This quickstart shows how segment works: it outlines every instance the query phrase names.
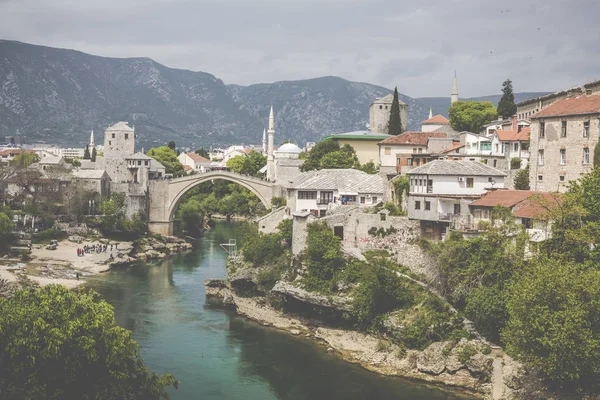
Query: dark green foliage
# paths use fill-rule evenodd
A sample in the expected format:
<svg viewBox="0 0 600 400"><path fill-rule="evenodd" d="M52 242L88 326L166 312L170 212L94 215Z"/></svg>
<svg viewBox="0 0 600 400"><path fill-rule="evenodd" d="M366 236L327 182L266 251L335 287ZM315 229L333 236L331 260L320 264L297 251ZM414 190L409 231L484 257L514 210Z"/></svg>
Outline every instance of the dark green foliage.
<svg viewBox="0 0 600 400"><path fill-rule="evenodd" d="M205 147L201 147L195 151L195 153L205 158L210 159L208 152L203 148Z"/></svg>
<svg viewBox="0 0 600 400"><path fill-rule="evenodd" d="M278 233L265 234L256 232L258 233L244 238L244 243L242 249L245 260L252 263L256 267L264 266L269 262L274 260L283 254L284 250L281 237Z"/></svg>
<svg viewBox="0 0 600 400"><path fill-rule="evenodd" d="M0 241L5 241L12 235L13 229L13 223L10 217L4 212L0 212Z"/></svg>
<svg viewBox="0 0 600 400"><path fill-rule="evenodd" d="M97 151L95 147L94 146L91 156L91 161L94 162L96 161L97 155Z"/></svg>
<svg viewBox="0 0 600 400"><path fill-rule="evenodd" d="M177 155L173 148L165 146L161 146L161 147L150 149L147 154L149 156L153 158L162 164L166 168L165 174L171 174L175 177L184 176L184 170L183 166L179 160L178 161ZM174 146L174 142L169 142L172 143Z"/></svg>
<svg viewBox="0 0 600 400"><path fill-rule="evenodd" d="M125 198L123 193L116 193L111 195L111 199L103 201L100 205L100 210L104 216L88 220L88 223L98 228L106 238L121 240L134 240L146 234L147 227L146 214L142 211L129 219L124 215L124 204Z"/></svg>
<svg viewBox="0 0 600 400"><path fill-rule="evenodd" d="M414 296L409 283L404 279L399 277L390 268L391 266L386 262L380 259L378 263L374 265L363 263L359 278L360 283L353 293L353 316L356 320L360 328L364 329L370 327L376 318L393 310L410 306L413 304Z"/></svg>
<svg viewBox="0 0 600 400"><path fill-rule="evenodd" d="M279 232L280 238L284 241L287 248L291 248L292 244L293 228L293 219L284 219L278 224L277 228Z"/></svg>
<svg viewBox="0 0 600 400"><path fill-rule="evenodd" d="M316 170L326 168L332 168L336 169L343 168L351 168L353 167L360 168L360 164L358 161L355 150L350 145L346 144L342 147L337 141L331 140L327 140L317 143L315 146L308 154L303 165L300 166L300 170L304 172L311 170Z"/></svg>
<svg viewBox="0 0 600 400"><path fill-rule="evenodd" d="M514 101L514 96L512 84L511 80L508 79L502 83L503 89L503 94L498 104L497 111L499 116L501 116L504 118L509 118L516 114L517 110L517 107Z"/></svg>
<svg viewBox="0 0 600 400"><path fill-rule="evenodd" d="M516 190L530 190L529 173L529 165L527 165L527 167L517 172L514 179L514 186Z"/></svg>
<svg viewBox="0 0 600 400"><path fill-rule="evenodd" d="M161 376L151 372L145 367L137 344L132 338L131 332L116 326L112 307L93 291L72 291L60 285L52 285L36 290L21 290L8 300L0 299L0 399L158 399L169 398L165 388L178 383L171 374Z"/></svg>
<svg viewBox="0 0 600 400"><path fill-rule="evenodd" d="M478 351L476 347L468 344L463 347L458 354L458 359L461 364L466 364L471 358L473 356L478 353Z"/></svg>
<svg viewBox="0 0 600 400"><path fill-rule="evenodd" d="M227 168L232 171L238 173L243 174L247 174L251 176L260 176L260 169L266 165L267 157L258 152L253 151L245 156L237 156L233 157L227 161Z"/></svg>
<svg viewBox="0 0 600 400"><path fill-rule="evenodd" d="M482 126L496 119L497 117L497 113L495 108L491 102L483 101L484 102L468 101L457 101L451 105L449 112L450 126L457 131L469 131L474 133L478 133L481 130Z"/></svg>
<svg viewBox="0 0 600 400"><path fill-rule="evenodd" d="M374 162L371 161L364 164L360 165L358 169L369 174L376 174L379 172L379 168L376 166Z"/></svg>
<svg viewBox="0 0 600 400"><path fill-rule="evenodd" d="M271 205L276 208L279 208L285 206L287 203L287 201L285 197L284 197L274 196L271 201Z"/></svg>
<svg viewBox="0 0 600 400"><path fill-rule="evenodd" d="M311 170L321 169L321 160L326 154L338 151L340 150L340 146L337 141L329 140L324 140L316 144L309 153L304 163L300 166L300 170L304 172Z"/></svg>
<svg viewBox="0 0 600 400"><path fill-rule="evenodd" d="M410 182L408 176L404 175L405 176L400 176L392 180L392 185L394 189L395 199L397 204L402 208L402 201L405 194L407 194L410 188Z"/></svg>
<svg viewBox="0 0 600 400"><path fill-rule="evenodd" d="M393 99L390 111L390 116L388 124L388 134L393 135L398 135L402 133L402 129L399 103L398 92L397 87L395 87L393 97Z"/></svg>
<svg viewBox="0 0 600 400"><path fill-rule="evenodd" d="M307 275L303 281L307 289L324 292L330 291L335 284L334 278L343 266L344 262L340 238L334 235L333 231L326 222L315 221L307 225L307 245L304 252L304 261L307 266Z"/></svg>
<svg viewBox="0 0 600 400"><path fill-rule="evenodd" d="M383 204L383 209L389 211L389 215L392 216L401 216L406 215L406 212L402 210L402 209L398 204L398 206L393 203L394 202L387 202Z"/></svg>
<svg viewBox="0 0 600 400"><path fill-rule="evenodd" d="M192 236L197 237L201 235L203 228L205 214L201 203L197 200L192 198L187 201L178 208L176 219L178 222L178 230L185 232Z"/></svg>
<svg viewBox="0 0 600 400"><path fill-rule="evenodd" d="M86 145L86 147L84 151L84 154L83 159L89 160L90 158L91 160L91 155L89 149L89 145Z"/></svg>
<svg viewBox="0 0 600 400"><path fill-rule="evenodd" d="M521 159L517 157L513 158L512 158L510 162L510 168L513 170L520 169L521 165Z"/></svg>
<svg viewBox="0 0 600 400"><path fill-rule="evenodd" d="M47 243L52 240L56 240L60 241L65 239L68 237L68 233L64 231L57 229L52 228L37 232L32 235L32 241L34 244Z"/></svg>
<svg viewBox="0 0 600 400"><path fill-rule="evenodd" d="M598 142L594 148L593 162L594 166L595 167L600 166L600 142Z"/></svg>
<svg viewBox="0 0 600 400"><path fill-rule="evenodd" d="M398 230L394 227L393 226L389 228L385 228L381 227L379 228L373 227L368 230L369 235L376 237L380 237L383 238L389 235L395 234Z"/></svg>
<svg viewBox="0 0 600 400"><path fill-rule="evenodd" d="M171 150L175 151L176 147L176 143L174 141L170 141L168 142L168 146Z"/></svg>

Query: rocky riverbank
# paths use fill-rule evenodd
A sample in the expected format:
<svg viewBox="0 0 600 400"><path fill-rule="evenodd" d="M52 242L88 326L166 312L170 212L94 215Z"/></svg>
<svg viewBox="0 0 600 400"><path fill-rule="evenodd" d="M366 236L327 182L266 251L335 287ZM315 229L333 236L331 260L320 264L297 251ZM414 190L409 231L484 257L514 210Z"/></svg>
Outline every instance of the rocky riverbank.
<svg viewBox="0 0 600 400"><path fill-rule="evenodd" d="M326 346L328 351L337 353L347 361L358 363L365 368L386 375L395 375L440 384L467 391L475 397L490 399L517 399L523 384L522 379L524 372L522 366L500 351L494 351L485 343L480 340L470 340L450 341L433 343L424 350L409 350L377 337L354 331L314 325L314 321L308 321L296 316L288 315L270 306L265 297L243 297L238 295L227 280L212 279L205 282L208 297L235 308L237 313L262 324L286 331L294 335L303 335L314 339ZM273 288L282 291L289 295L299 291L285 285L277 285ZM300 297L310 302L320 301L303 293Z"/></svg>

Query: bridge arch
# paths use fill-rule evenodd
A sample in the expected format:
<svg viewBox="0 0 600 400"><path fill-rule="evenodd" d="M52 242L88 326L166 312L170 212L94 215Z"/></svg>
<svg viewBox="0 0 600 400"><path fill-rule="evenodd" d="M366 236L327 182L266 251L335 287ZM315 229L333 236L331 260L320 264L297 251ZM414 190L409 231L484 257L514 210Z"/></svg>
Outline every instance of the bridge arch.
<svg viewBox="0 0 600 400"><path fill-rule="evenodd" d="M194 175L190 176L191 179L186 179L185 184L173 187L173 194L170 193L169 197L170 201L168 211L169 219L172 221L179 202L184 195L190 190L203 183L217 179L225 180L239 185L247 189L259 198L258 199L262 202L266 209L269 209L271 203L272 195L267 197L257 189L253 183L262 183L262 180L246 177L232 173L223 171L218 171L217 173L213 172ZM267 182L264 182L269 186L269 190L272 190ZM173 180L172 183L178 183ZM256 180L258 182L252 182ZM169 191L171 192L171 187Z"/></svg>

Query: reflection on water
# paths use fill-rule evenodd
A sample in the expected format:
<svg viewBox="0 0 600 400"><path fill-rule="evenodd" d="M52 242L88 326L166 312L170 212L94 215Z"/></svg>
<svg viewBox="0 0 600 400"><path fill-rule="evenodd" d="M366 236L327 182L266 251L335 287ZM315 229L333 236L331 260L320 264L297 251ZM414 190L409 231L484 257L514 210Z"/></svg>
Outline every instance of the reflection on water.
<svg viewBox="0 0 600 400"><path fill-rule="evenodd" d="M117 324L132 331L141 348L141 354L149 367L158 372L171 372L182 382L178 391L172 391L172 399L283 399L287 400L306 399L324 400L347 399L441 399L449 400L458 398L440 391L395 378L382 377L340 360L304 338L293 337L248 321L216 306L205 303L204 279L225 277L225 253L217 246L235 237L235 224L219 223L206 237L199 241L193 251L155 265L141 265L99 276L90 280L89 286L101 293L114 307Z"/></svg>

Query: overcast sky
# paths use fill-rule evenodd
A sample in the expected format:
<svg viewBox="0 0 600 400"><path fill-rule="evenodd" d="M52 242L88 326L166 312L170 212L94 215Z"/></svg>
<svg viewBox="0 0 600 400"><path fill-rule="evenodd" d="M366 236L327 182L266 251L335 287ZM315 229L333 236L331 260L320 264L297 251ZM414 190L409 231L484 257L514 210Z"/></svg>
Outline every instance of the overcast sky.
<svg viewBox="0 0 600 400"><path fill-rule="evenodd" d="M48 0L0 0L0 38L79 50L98 55L120 57L146 56L168 66L212 73L227 83L246 84L300 79L332 75L389 87L398 86L399 91L412 97L447 96L451 90L453 72L457 70L460 96L466 97L499 93L503 79L511 78L516 91L553 91L600 79L600 0L407 0Z"/></svg>

